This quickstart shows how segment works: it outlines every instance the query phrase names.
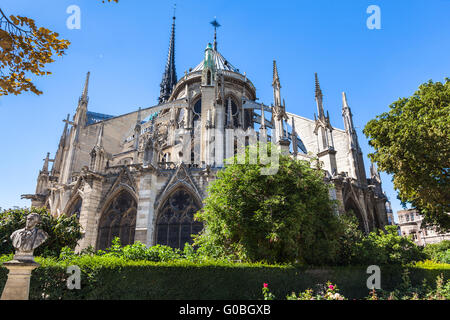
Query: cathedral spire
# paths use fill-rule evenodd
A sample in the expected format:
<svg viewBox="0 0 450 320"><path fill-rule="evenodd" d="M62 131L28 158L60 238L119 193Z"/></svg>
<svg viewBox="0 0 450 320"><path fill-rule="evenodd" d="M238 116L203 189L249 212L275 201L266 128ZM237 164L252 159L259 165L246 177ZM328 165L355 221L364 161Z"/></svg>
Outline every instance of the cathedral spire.
<svg viewBox="0 0 450 320"><path fill-rule="evenodd" d="M42 170L43 173L48 173L48 168L50 160L51 162L50 158L50 154L48 151L45 159L42 160L44 160L44 164Z"/></svg>
<svg viewBox="0 0 450 320"><path fill-rule="evenodd" d="M103 137L104 123L102 122L100 126L95 147L99 149L103 147Z"/></svg>
<svg viewBox="0 0 450 320"><path fill-rule="evenodd" d="M317 105L318 111L318 118L322 120L326 117L324 115L323 102L323 95L321 90L317 73L315 73L315 97Z"/></svg>
<svg viewBox="0 0 450 320"><path fill-rule="evenodd" d="M280 81L278 73L276 61L274 59L273 64L273 80L272 85L274 92L274 105L277 106L281 106L281 95L280 91L281 87Z"/></svg>
<svg viewBox="0 0 450 320"><path fill-rule="evenodd" d="M62 135L60 139L60 145L63 149L65 147L66 143L68 130L68 126L70 122L70 114L68 114L66 120L63 120L65 123Z"/></svg>
<svg viewBox="0 0 450 320"><path fill-rule="evenodd" d="M176 21L175 12L175 7L174 10L173 20L171 34L169 48L165 70L160 86L161 90L160 91L159 104L167 102L172 92L173 88L177 82L177 78L175 64L175 19Z"/></svg>
<svg viewBox="0 0 450 320"><path fill-rule="evenodd" d="M90 76L90 72L87 72L87 73L83 89L82 94L79 99L78 106L74 116L73 123L77 126L79 126L84 127L86 123L86 117L88 101L89 101L88 92ZM76 134L76 139L74 140L77 140L78 136L78 134Z"/></svg>
<svg viewBox="0 0 450 320"><path fill-rule="evenodd" d="M343 102L342 110L342 114L343 116L345 129L350 133L353 133L355 130L353 123L352 115L351 110L348 104L346 94L345 92L342 92L342 104Z"/></svg>
<svg viewBox="0 0 450 320"><path fill-rule="evenodd" d="M87 104L88 102L88 90L89 84L90 72L88 72L86 76L86 78L83 90L82 95L80 98L80 102Z"/></svg>
<svg viewBox="0 0 450 320"><path fill-rule="evenodd" d="M263 130L267 129L266 128L265 119L265 115L264 106L265 105L261 104L261 124L260 128Z"/></svg>

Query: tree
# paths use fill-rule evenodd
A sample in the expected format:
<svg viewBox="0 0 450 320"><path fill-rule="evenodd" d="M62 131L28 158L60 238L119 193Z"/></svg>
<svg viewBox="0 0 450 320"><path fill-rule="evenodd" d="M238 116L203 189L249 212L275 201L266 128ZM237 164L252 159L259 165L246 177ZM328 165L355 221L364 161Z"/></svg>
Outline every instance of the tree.
<svg viewBox="0 0 450 320"><path fill-rule="evenodd" d="M12 232L25 227L26 216L32 212L40 213L41 221L39 227L43 229L49 236L47 240L33 252L35 256L48 256L59 257L62 247L67 247L74 249L78 241L82 238L81 226L78 222L75 215L70 216L62 215L57 218L53 216L44 208L33 208L31 209L14 209L6 210L0 213L0 255L13 253L14 251L10 237Z"/></svg>
<svg viewBox="0 0 450 320"><path fill-rule="evenodd" d="M390 105L390 110L380 115L368 122L364 129L364 134L370 139L369 144L376 150L368 156L378 165L379 169L393 175L394 187L399 191L399 198L404 204L409 203L414 207L420 210L424 216L424 225L433 225L443 230L450 230L450 102L450 79L446 78L444 83L430 81L421 85L418 90L411 97L399 99Z"/></svg>
<svg viewBox="0 0 450 320"><path fill-rule="evenodd" d="M48 75L52 73L44 70L45 65L55 61L51 58L55 55L62 56L70 44L68 40L58 39L59 34L42 27L37 27L34 20L26 17L16 16L11 15L9 19L0 8L0 95L19 94L24 91L31 91L38 95L42 93L33 83L28 77L29 73L39 76Z"/></svg>
<svg viewBox="0 0 450 320"><path fill-rule="evenodd" d="M261 164L230 164L217 173L217 179L210 184L207 197L204 201L204 206L196 215L196 219L205 222L204 230L195 237L195 245L217 257L226 257L248 261L285 262L298 262L318 265L332 263L336 257L338 249L338 233L339 227L337 217L334 213L334 203L329 196L329 186L324 181L323 171L311 168L308 161L294 160L289 157L280 155L278 172L273 175L261 175Z"/></svg>
<svg viewBox="0 0 450 320"><path fill-rule="evenodd" d="M39 90L28 76L32 74L37 76L50 75L52 72L44 70L45 65L54 62L53 56L60 56L64 55L70 44L69 40L59 39L59 34L43 27L37 27L34 20L30 18L12 15L8 18L4 12L0 8L0 95L4 95L13 94L17 95L25 91L30 91L38 95L43 93ZM118 0L108 0L108 2L118 2ZM105 4L105 0L101 1Z"/></svg>

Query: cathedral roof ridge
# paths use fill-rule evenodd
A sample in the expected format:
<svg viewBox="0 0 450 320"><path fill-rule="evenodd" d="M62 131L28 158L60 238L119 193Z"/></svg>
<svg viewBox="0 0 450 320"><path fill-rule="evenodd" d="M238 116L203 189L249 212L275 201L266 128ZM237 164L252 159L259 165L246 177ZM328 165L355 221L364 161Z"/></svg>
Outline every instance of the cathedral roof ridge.
<svg viewBox="0 0 450 320"><path fill-rule="evenodd" d="M87 126L91 125L95 125L105 121L113 120L121 117L137 113L139 112L139 110L134 110L136 111L133 111L115 116L100 113L91 111L87 111L87 115L89 116L90 115L92 119L87 119L86 124ZM142 112L162 106L163 105L156 105L149 107L145 108L141 108L140 110Z"/></svg>

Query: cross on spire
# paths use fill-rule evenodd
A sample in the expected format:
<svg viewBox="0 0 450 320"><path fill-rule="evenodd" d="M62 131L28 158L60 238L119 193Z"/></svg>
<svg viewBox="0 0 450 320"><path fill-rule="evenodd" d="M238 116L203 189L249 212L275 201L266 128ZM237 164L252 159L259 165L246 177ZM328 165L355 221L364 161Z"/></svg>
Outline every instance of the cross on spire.
<svg viewBox="0 0 450 320"><path fill-rule="evenodd" d="M214 19L214 20L209 23L214 27L214 47L213 47L216 52L217 50L217 28L221 26L217 20L215 16Z"/></svg>

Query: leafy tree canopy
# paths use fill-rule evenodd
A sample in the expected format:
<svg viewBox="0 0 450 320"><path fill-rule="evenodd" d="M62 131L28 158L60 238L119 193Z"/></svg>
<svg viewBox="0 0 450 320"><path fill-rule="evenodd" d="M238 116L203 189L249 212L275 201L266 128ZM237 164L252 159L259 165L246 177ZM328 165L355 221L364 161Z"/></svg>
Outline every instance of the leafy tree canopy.
<svg viewBox="0 0 450 320"><path fill-rule="evenodd" d="M369 144L376 150L368 156L378 165L379 169L393 175L394 187L399 191L399 198L404 204L409 203L414 207L422 211L425 224L438 226L442 230L450 230L450 86L450 79L446 78L444 83L430 81L420 86L418 90L411 97L399 99L390 106L390 110L380 115L368 122L364 129L364 133L369 139Z"/></svg>
<svg viewBox="0 0 450 320"><path fill-rule="evenodd" d="M53 56L60 56L64 55L70 44L69 40L60 39L59 34L43 27L38 27L33 19L26 17L10 15L9 18L0 8L0 95L4 95L13 94L17 95L25 91L30 91L38 95L42 94L29 77L31 75L42 76L51 74L51 72L44 69L47 64L54 62ZM106 1L118 3L118 0L110 0ZM101 1L105 4L105 0Z"/></svg>
<svg viewBox="0 0 450 320"><path fill-rule="evenodd" d="M49 75L51 72L44 70L45 65L54 61L52 57L55 55L62 56L70 44L69 40L59 39L59 34L42 27L37 27L34 20L30 18L12 15L8 18L0 8L0 95L19 94L24 91L30 91L38 95L42 93L27 76L33 74L38 76Z"/></svg>
<svg viewBox="0 0 450 320"><path fill-rule="evenodd" d="M217 256L224 256L245 261L288 262L297 262L317 265L331 263L337 257L339 225L337 217L334 213L334 203L329 197L329 187L324 181L323 171L309 167L310 163L306 161L294 160L287 156L280 155L278 172L273 175L262 175L260 164L228 164L225 169L218 172L217 179L210 184L207 197L204 201L204 207L196 214L196 218L205 222L205 229L195 238L195 244L200 246L199 250L205 250Z"/></svg>

